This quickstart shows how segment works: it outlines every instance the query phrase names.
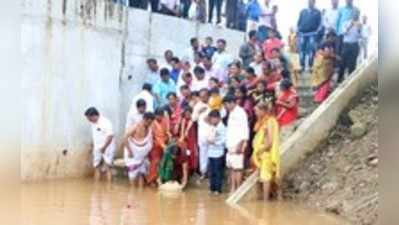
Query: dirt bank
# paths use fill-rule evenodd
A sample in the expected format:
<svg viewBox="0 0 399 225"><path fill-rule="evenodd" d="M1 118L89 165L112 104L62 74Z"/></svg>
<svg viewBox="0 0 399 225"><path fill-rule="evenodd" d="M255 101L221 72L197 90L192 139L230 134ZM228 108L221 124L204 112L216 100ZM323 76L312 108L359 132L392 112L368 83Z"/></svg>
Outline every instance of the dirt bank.
<svg viewBox="0 0 399 225"><path fill-rule="evenodd" d="M325 141L319 146L317 150L307 157L300 166L291 171L284 179L283 184L283 195L287 199L304 202L310 206L320 208L339 215L345 217L355 225L371 225L376 224L378 213L378 121L378 84L375 83L361 94L341 116L338 124Z"/></svg>

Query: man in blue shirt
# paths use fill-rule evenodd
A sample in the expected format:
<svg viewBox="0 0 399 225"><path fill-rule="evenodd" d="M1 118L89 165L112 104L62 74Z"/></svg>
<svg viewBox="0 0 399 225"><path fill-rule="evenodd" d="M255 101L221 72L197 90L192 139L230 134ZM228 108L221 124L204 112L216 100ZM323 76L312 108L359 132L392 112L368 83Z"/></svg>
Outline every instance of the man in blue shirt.
<svg viewBox="0 0 399 225"><path fill-rule="evenodd" d="M182 70L181 71L181 66L179 58L175 57L173 57L171 61L172 68L170 72L171 79L172 79L176 84L178 80Z"/></svg>
<svg viewBox="0 0 399 225"><path fill-rule="evenodd" d="M172 92L176 92L176 87L175 83L170 77L170 73L168 69L164 68L160 71L161 80L158 81L155 85L153 89L153 92L155 96L157 104L157 106L161 106L161 107L167 104L168 103L167 98L168 93Z"/></svg>
<svg viewBox="0 0 399 225"><path fill-rule="evenodd" d="M353 15L358 14L360 15L360 10L353 5L353 0L346 0L346 5L340 8L338 13L337 26L337 33L339 36L339 42L337 52L342 58L343 44L343 37L345 30L345 25L350 21L353 19Z"/></svg>
<svg viewBox="0 0 399 225"><path fill-rule="evenodd" d="M359 16L358 11L353 11L353 15L351 20L347 21L344 26L343 35L343 41L341 57L341 61L338 75L338 83L340 83L344 80L346 69L349 75L356 69L357 63L357 59L359 54L360 48L359 44L361 37L362 25L359 20Z"/></svg>
<svg viewBox="0 0 399 225"><path fill-rule="evenodd" d="M322 27L322 18L321 11L315 7L315 0L308 0L308 8L304 9L300 12L300 16L297 24L299 41L300 60L302 68L306 68L306 59L308 59L308 65L310 68L313 64L313 59L315 54L316 46L316 40L318 33Z"/></svg>
<svg viewBox="0 0 399 225"><path fill-rule="evenodd" d="M353 2L353 0L346 0L346 5L340 8L338 13L337 26L337 34L339 35L343 35L344 31L345 33L344 27L347 22L353 19L354 12L356 11L356 13L360 14L360 12L358 8L354 7Z"/></svg>

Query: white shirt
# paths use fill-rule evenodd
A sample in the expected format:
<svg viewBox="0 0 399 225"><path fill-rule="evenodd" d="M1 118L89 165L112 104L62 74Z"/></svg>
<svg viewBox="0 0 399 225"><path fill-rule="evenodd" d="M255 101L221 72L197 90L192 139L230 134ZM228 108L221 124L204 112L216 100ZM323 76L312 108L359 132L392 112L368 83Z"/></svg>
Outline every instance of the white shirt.
<svg viewBox="0 0 399 225"><path fill-rule="evenodd" d="M227 81L227 77L226 77L224 72L220 69L216 68L213 66L208 70L205 68L204 68L206 76L210 78L212 78L213 77L218 79L220 83L221 82L226 83Z"/></svg>
<svg viewBox="0 0 399 225"><path fill-rule="evenodd" d="M198 5L194 0L193 2L191 2L188 12L188 18L191 20L195 20L197 19L197 15Z"/></svg>
<svg viewBox="0 0 399 225"><path fill-rule="evenodd" d="M213 64L215 68L220 69L224 71L227 71L228 67L234 60L234 58L229 54L225 51L221 52L216 51L213 56L212 58Z"/></svg>
<svg viewBox="0 0 399 225"><path fill-rule="evenodd" d="M91 125L93 142L94 146L94 150L97 150L104 146L105 143L108 136L114 135L112 124L108 119L103 116L100 116L97 122L98 123L92 123ZM111 143L107 148L106 151L112 150L112 152L115 148L115 143L114 138Z"/></svg>
<svg viewBox="0 0 399 225"><path fill-rule="evenodd" d="M132 127L136 125L140 122L141 122L143 118L143 114L142 114L138 112L132 112L130 110L127 116L125 128L126 130L130 127Z"/></svg>
<svg viewBox="0 0 399 225"><path fill-rule="evenodd" d="M199 91L204 88L208 89L209 85L209 77L205 75L203 79L201 80L195 79L197 78L193 79L191 87L191 91Z"/></svg>
<svg viewBox="0 0 399 225"><path fill-rule="evenodd" d="M159 71L149 71L147 77L145 79L145 83L148 83L154 86L160 79L160 76Z"/></svg>
<svg viewBox="0 0 399 225"><path fill-rule="evenodd" d="M178 5L180 4L180 0L160 0L160 3L166 6L168 9L175 10Z"/></svg>
<svg viewBox="0 0 399 225"><path fill-rule="evenodd" d="M327 9L323 19L323 22L326 29L331 29L335 31L336 32L338 20L339 12L337 7L337 9L329 8L331 9Z"/></svg>
<svg viewBox="0 0 399 225"><path fill-rule="evenodd" d="M248 118L246 113L244 109L237 105L230 113L228 118L226 134L226 147L229 149L236 148L239 143L244 140L249 140L249 129Z"/></svg>
<svg viewBox="0 0 399 225"><path fill-rule="evenodd" d="M259 26L263 25L264 26L271 28L272 28L273 11L270 2L268 7L265 3L261 2L260 4L261 12L262 15L259 18Z"/></svg>
<svg viewBox="0 0 399 225"><path fill-rule="evenodd" d="M257 77L259 77L263 75L263 72L262 63L251 62L249 66L253 68Z"/></svg>
<svg viewBox="0 0 399 225"><path fill-rule="evenodd" d="M191 46L187 49L186 49L184 54L182 58L182 61L187 61L191 63L192 64L194 64L194 51L192 47Z"/></svg>
<svg viewBox="0 0 399 225"><path fill-rule="evenodd" d="M208 109L208 105L205 103L201 101L198 101L194 106L193 108L192 119L194 122L198 121L200 115L200 111L204 110L203 109L207 110Z"/></svg>
<svg viewBox="0 0 399 225"><path fill-rule="evenodd" d="M137 95L133 97L129 112L130 110L133 113L137 112L137 109L136 104L138 100L143 99L146 103L146 112L154 112L154 101L155 101L154 97L151 93L146 90L142 90L142 91L137 94Z"/></svg>
<svg viewBox="0 0 399 225"><path fill-rule="evenodd" d="M164 68L168 69L170 72L173 68L172 65L168 64L170 63L164 62L166 63L161 64L160 68L159 66L160 70Z"/></svg>
<svg viewBox="0 0 399 225"><path fill-rule="evenodd" d="M206 120L206 118L210 111L210 109L206 104L206 110L199 114L198 115L198 139L199 143L202 143L207 142L208 136L211 131L212 127Z"/></svg>
<svg viewBox="0 0 399 225"><path fill-rule="evenodd" d="M362 24L361 36L363 38L361 39L368 40L371 35L371 27L367 24Z"/></svg>

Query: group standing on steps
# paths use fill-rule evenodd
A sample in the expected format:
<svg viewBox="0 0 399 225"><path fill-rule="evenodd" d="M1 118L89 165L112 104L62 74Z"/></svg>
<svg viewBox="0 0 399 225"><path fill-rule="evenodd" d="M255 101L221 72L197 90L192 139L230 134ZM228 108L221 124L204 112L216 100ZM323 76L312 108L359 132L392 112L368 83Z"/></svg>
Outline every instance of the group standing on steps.
<svg viewBox="0 0 399 225"><path fill-rule="evenodd" d="M133 99L126 118L125 132L119 150L123 151L124 160L130 182L142 187L146 185L155 187L172 182L178 182L183 190L197 173L199 183L208 179L210 192L216 195L223 192L224 174L228 173L229 192L234 192L241 184L247 173L256 170L260 171L262 198L267 200L277 188L280 175L280 143L287 139L295 130L299 113L299 97L296 90L300 77L310 73L314 94L314 102L320 104L326 99L332 90L335 71L338 71L337 85L343 81L346 70L350 73L354 71L359 50L359 42L363 40L364 26L359 20L359 11L353 5L352 0L346 0L346 5L338 9L338 0L332 0L332 7L323 14L315 7L315 0L309 0L309 6L301 11L296 32L292 28L287 39L287 48L270 14L252 14L247 41L239 48L239 56L235 57L228 52L226 39L218 39L215 46L212 37L207 37L202 46L198 38L191 38L189 42L190 46L180 58L169 49L164 52L164 64L160 64L153 57L147 60L148 71L141 90ZM84 114L92 125L93 141L93 162L96 180L105 172L108 181L112 178L111 169L116 147L112 123L94 107L90 107ZM250 12L256 11L257 0L253 0ZM270 1L265 1L269 11L274 12L269 7ZM258 8L261 12L265 7Z"/></svg>

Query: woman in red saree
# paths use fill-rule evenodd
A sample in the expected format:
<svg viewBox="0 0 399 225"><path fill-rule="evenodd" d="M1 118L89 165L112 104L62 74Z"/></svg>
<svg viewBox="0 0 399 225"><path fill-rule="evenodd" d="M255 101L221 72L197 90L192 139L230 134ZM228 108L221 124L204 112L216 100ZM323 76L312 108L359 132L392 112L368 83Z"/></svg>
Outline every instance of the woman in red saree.
<svg viewBox="0 0 399 225"><path fill-rule="evenodd" d="M153 138L153 147L149 154L149 158L150 164L149 172L146 179L147 183L155 185L158 177L158 165L163 156L163 152L168 142L170 136L169 129L169 123L168 119L165 115L164 109L158 108L155 112L155 119L152 126Z"/></svg>
<svg viewBox="0 0 399 225"><path fill-rule="evenodd" d="M279 83L282 79L281 71L277 68L274 68L270 62L269 61L265 61L262 66L263 75L258 79L266 81L267 85L266 89L269 91L277 91Z"/></svg>
<svg viewBox="0 0 399 225"><path fill-rule="evenodd" d="M281 138L283 142L286 139L291 135L295 128L295 122L297 121L299 104L299 98L296 91L292 86L291 80L283 79L280 84L280 93L277 98L275 105L276 105L276 109L277 119L281 128Z"/></svg>
<svg viewBox="0 0 399 225"><path fill-rule="evenodd" d="M179 134L178 145L184 154L181 154L188 156L186 157L188 164L188 172L190 173L194 172L197 168L198 164L198 160L197 131L195 123L192 120L192 110L190 107L186 107L183 112L179 122Z"/></svg>
<svg viewBox="0 0 399 225"><path fill-rule="evenodd" d="M170 130L171 134L175 137L178 135L179 129L178 131L179 125L179 120L181 116L181 109L176 93L169 93L167 96L169 103L167 107L168 107L167 113L168 113L169 120L170 126Z"/></svg>

